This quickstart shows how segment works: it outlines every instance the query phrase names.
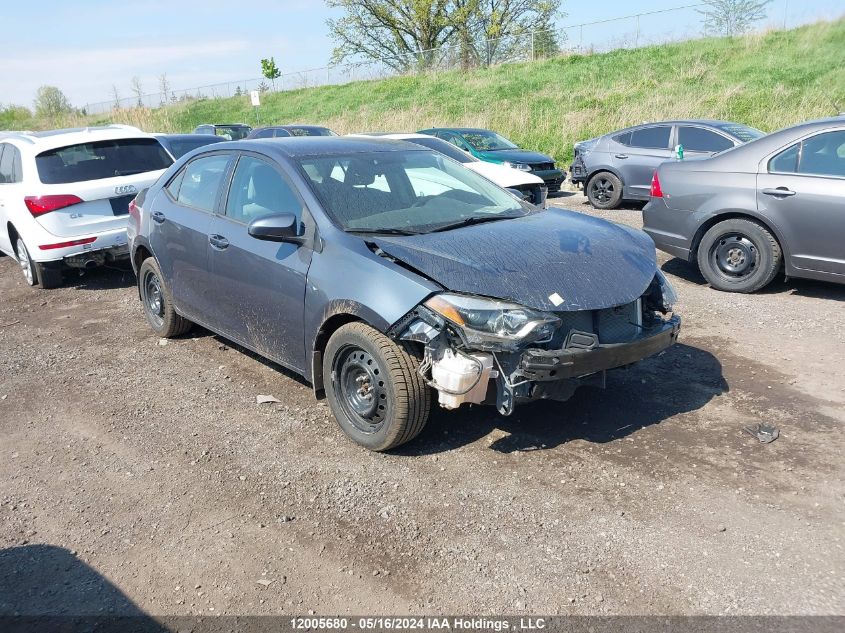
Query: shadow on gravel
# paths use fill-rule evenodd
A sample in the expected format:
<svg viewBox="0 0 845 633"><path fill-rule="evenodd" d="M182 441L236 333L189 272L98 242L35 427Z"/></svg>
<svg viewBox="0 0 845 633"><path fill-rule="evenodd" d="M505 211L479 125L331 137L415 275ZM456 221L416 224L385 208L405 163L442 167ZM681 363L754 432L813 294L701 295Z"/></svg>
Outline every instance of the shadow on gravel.
<svg viewBox="0 0 845 633"><path fill-rule="evenodd" d="M761 295L775 295L787 293L804 297L837 301L845 301L845 285L813 280L791 278L786 280L779 274L769 285L755 293ZM679 258L673 258L664 263L661 269L666 273L680 278L690 283L702 286L706 285L706 281L699 271L696 265L685 261ZM720 291L713 290L714 294Z"/></svg>
<svg viewBox="0 0 845 633"><path fill-rule="evenodd" d="M683 344L677 344L661 355L645 360L629 369L608 372L606 390L583 387L567 402L546 401L524 404L509 417L501 417L492 406L480 406L449 412L436 407L425 431L416 441L395 451L401 455L426 455L452 450L476 441L498 428L509 435L493 441L489 448L504 453L554 448L572 440L584 440L596 443L607 443L623 438L645 427L660 423L674 416L700 409L714 397L730 390L718 359L707 351Z"/></svg>
<svg viewBox="0 0 845 633"><path fill-rule="evenodd" d="M5 632L45 630L65 631L88 630L91 624L98 625L90 630L104 631L116 630L114 617L130 618L132 622L123 622L120 631L167 631L149 617L112 583L65 548L41 544L16 547L0 550L0 628Z"/></svg>
<svg viewBox="0 0 845 633"><path fill-rule="evenodd" d="M83 271L81 275L76 271L71 270L65 273L65 287L88 291L96 291L134 287L136 283L136 278L129 262L125 264L114 264Z"/></svg>

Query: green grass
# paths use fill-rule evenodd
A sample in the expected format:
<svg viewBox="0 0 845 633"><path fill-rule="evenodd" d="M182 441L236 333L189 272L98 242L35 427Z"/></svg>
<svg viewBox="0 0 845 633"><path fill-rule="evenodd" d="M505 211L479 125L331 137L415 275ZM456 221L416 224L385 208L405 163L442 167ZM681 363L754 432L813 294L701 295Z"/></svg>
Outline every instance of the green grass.
<svg viewBox="0 0 845 633"><path fill-rule="evenodd" d="M736 38L711 38L604 54L566 56L540 62L506 65L466 72L455 71L266 94L262 97L261 124L302 122L326 125L340 133L371 131L413 131L432 126L477 126L495 129L524 147L546 152L563 161L571 158L573 142L643 121L673 118L718 118L739 121L769 132L804 120L836 114L836 102L845 110L845 19L788 30ZM202 122L255 122L255 112L247 96L184 103L155 110L127 110L85 119L91 123L115 121L136 124L150 131L189 131Z"/></svg>

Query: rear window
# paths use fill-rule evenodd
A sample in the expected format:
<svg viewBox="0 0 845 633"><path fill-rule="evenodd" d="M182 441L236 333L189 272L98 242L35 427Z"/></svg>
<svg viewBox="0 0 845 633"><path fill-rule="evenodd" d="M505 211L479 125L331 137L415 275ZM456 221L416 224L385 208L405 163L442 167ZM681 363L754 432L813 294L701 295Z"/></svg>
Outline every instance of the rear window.
<svg viewBox="0 0 845 633"><path fill-rule="evenodd" d="M166 169L174 162L155 138L131 138L95 142L72 145L47 151L36 156L36 163L40 181L45 184L61 184L110 178Z"/></svg>
<svg viewBox="0 0 845 633"><path fill-rule="evenodd" d="M172 153L176 159L180 158L189 152L200 147L216 142L222 142L225 140L207 135L202 135L202 137L197 139L174 139L167 141Z"/></svg>
<svg viewBox="0 0 845 633"><path fill-rule="evenodd" d="M749 142L766 135L765 133L757 129L747 126L739 124L726 124L718 126L718 128L743 142Z"/></svg>

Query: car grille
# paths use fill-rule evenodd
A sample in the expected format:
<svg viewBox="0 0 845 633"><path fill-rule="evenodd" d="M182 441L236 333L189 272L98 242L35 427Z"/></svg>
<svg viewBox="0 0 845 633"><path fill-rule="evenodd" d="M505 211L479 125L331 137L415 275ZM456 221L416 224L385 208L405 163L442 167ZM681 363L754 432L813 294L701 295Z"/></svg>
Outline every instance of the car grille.
<svg viewBox="0 0 845 633"><path fill-rule="evenodd" d="M641 332L642 317L638 312L642 303L638 300L621 306L593 311L558 312L554 314L561 319L561 324L548 344L542 346L548 349L562 349L567 337L572 330L596 334L601 344L611 344L628 342L634 340Z"/></svg>
<svg viewBox="0 0 845 633"><path fill-rule="evenodd" d="M542 171L553 170L555 167L553 162L547 162L543 163L536 163L530 165L532 171Z"/></svg>

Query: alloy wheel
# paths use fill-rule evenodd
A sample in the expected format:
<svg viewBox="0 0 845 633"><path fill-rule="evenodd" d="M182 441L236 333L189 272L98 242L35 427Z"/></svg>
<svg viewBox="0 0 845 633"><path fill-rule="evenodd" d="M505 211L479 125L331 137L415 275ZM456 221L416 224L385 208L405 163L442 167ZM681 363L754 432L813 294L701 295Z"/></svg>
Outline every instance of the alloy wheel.
<svg viewBox="0 0 845 633"><path fill-rule="evenodd" d="M591 197L598 202L602 204L606 204L612 200L614 195L614 185L609 179L603 178L595 178L591 185Z"/></svg>
<svg viewBox="0 0 845 633"><path fill-rule="evenodd" d="M34 285L35 275L32 263L25 245L22 239L18 237L17 244L17 249L18 261L25 278L29 285Z"/></svg>

